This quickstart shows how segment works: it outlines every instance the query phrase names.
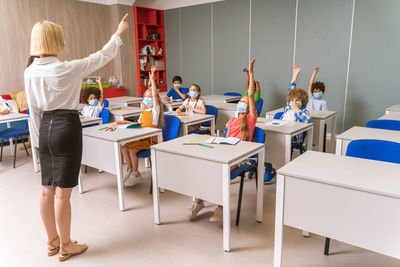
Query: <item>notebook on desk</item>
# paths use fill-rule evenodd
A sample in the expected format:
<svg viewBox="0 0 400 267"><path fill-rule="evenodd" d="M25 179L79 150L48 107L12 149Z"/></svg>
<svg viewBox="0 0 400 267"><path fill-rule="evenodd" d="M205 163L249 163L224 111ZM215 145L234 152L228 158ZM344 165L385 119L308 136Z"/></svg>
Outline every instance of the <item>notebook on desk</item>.
<svg viewBox="0 0 400 267"><path fill-rule="evenodd" d="M232 137L225 138L223 137L212 137L208 139L203 143L210 144L222 144L235 145L241 141L240 139Z"/></svg>
<svg viewBox="0 0 400 267"><path fill-rule="evenodd" d="M128 129L133 128L140 128L141 126L141 125L138 121L137 123L127 124L118 125L117 127L120 128Z"/></svg>

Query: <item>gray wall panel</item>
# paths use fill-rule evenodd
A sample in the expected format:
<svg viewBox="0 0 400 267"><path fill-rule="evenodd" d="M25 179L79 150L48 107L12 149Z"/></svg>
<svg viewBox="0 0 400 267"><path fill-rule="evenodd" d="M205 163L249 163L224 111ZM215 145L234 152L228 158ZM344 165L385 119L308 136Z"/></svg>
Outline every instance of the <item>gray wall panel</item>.
<svg viewBox="0 0 400 267"><path fill-rule="evenodd" d="M180 45L179 38L180 40L179 23L179 9L172 9L164 11L165 38L166 54L166 69L168 89L172 87L172 77L176 75L180 75Z"/></svg>
<svg viewBox="0 0 400 267"><path fill-rule="evenodd" d="M400 1L394 0L384 0L380 1L368 0L356 1L355 7L353 41L350 68L350 73L345 128L349 128L354 125L364 125L368 121L376 118L383 114L387 106L400 103L400 90L398 85L400 53L400 22L399 18L400 10Z"/></svg>

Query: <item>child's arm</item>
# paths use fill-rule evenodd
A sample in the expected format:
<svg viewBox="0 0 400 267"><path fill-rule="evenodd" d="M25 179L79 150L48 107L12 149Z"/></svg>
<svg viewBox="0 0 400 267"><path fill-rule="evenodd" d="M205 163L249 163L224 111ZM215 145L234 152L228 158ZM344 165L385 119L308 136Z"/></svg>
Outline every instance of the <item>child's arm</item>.
<svg viewBox="0 0 400 267"><path fill-rule="evenodd" d="M192 108L192 111L196 113L205 114L206 114L206 112L205 103L203 102L201 103L201 107L200 109Z"/></svg>
<svg viewBox="0 0 400 267"><path fill-rule="evenodd" d="M289 86L288 91L289 91L294 88L296 87L296 83L301 69L300 66L301 65L296 64L293 68L293 73L291 82Z"/></svg>
<svg viewBox="0 0 400 267"><path fill-rule="evenodd" d="M256 81L256 91L260 96L260 86L258 81Z"/></svg>
<svg viewBox="0 0 400 267"><path fill-rule="evenodd" d="M181 114L182 110L186 107L185 106L183 103L179 108L176 109L176 113L179 114Z"/></svg>
<svg viewBox="0 0 400 267"><path fill-rule="evenodd" d="M186 95L186 94L181 93L179 88L178 88L174 86L174 89L179 95L183 100L185 100L187 96Z"/></svg>
<svg viewBox="0 0 400 267"><path fill-rule="evenodd" d="M245 68L244 67L243 72L246 72L246 86L244 87L246 87L245 91L248 91L249 87L249 72L247 68Z"/></svg>
<svg viewBox="0 0 400 267"><path fill-rule="evenodd" d="M149 76L151 84L152 95L154 104L154 107L160 107L161 103L159 103L158 91L156 87L155 81L155 77L154 74L156 70L156 67L154 66L152 66L150 71Z"/></svg>
<svg viewBox="0 0 400 267"><path fill-rule="evenodd" d="M96 80L97 84L98 83L100 91L100 97L99 101L101 106L103 106L104 102L104 91L101 80L101 77L97 77Z"/></svg>
<svg viewBox="0 0 400 267"><path fill-rule="evenodd" d="M255 87L254 84L254 77L253 68L255 60L255 58L253 58L250 63L249 66L249 85L248 94L249 108L250 112L253 117L257 117L256 108L256 104L254 98Z"/></svg>
<svg viewBox="0 0 400 267"><path fill-rule="evenodd" d="M314 82L317 72L318 74L319 68L320 67L316 67L314 70L309 82L308 91L309 96L312 92L312 86Z"/></svg>

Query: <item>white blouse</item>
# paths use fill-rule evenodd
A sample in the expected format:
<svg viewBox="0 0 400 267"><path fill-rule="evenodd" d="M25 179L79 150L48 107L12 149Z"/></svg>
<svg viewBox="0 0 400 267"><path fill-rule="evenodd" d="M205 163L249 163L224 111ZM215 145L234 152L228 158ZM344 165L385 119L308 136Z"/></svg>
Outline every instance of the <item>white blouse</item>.
<svg viewBox="0 0 400 267"><path fill-rule="evenodd" d="M93 72L102 67L112 60L117 54L122 43L121 38L114 34L105 46L101 50L82 59L61 62L57 57L36 58L32 64L26 69L24 74L25 80L25 88L30 114L30 128L31 142L35 147L39 147L39 132L43 111L47 111L59 109L63 109L78 110L81 87L83 78Z"/></svg>

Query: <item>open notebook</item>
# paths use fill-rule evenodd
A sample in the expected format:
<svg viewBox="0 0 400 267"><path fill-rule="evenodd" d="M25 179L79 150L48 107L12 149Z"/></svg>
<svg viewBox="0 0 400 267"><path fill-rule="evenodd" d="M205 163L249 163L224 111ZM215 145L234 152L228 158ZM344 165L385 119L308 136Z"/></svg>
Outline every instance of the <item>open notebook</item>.
<svg viewBox="0 0 400 267"><path fill-rule="evenodd" d="M140 128L141 126L141 124L137 122L138 123L126 124L119 125L116 127L121 128L126 128L124 129L131 128Z"/></svg>
<svg viewBox="0 0 400 267"><path fill-rule="evenodd" d="M212 144L224 144L235 145L241 141L240 139L232 137L225 138L223 137L212 137L208 139L203 143Z"/></svg>

